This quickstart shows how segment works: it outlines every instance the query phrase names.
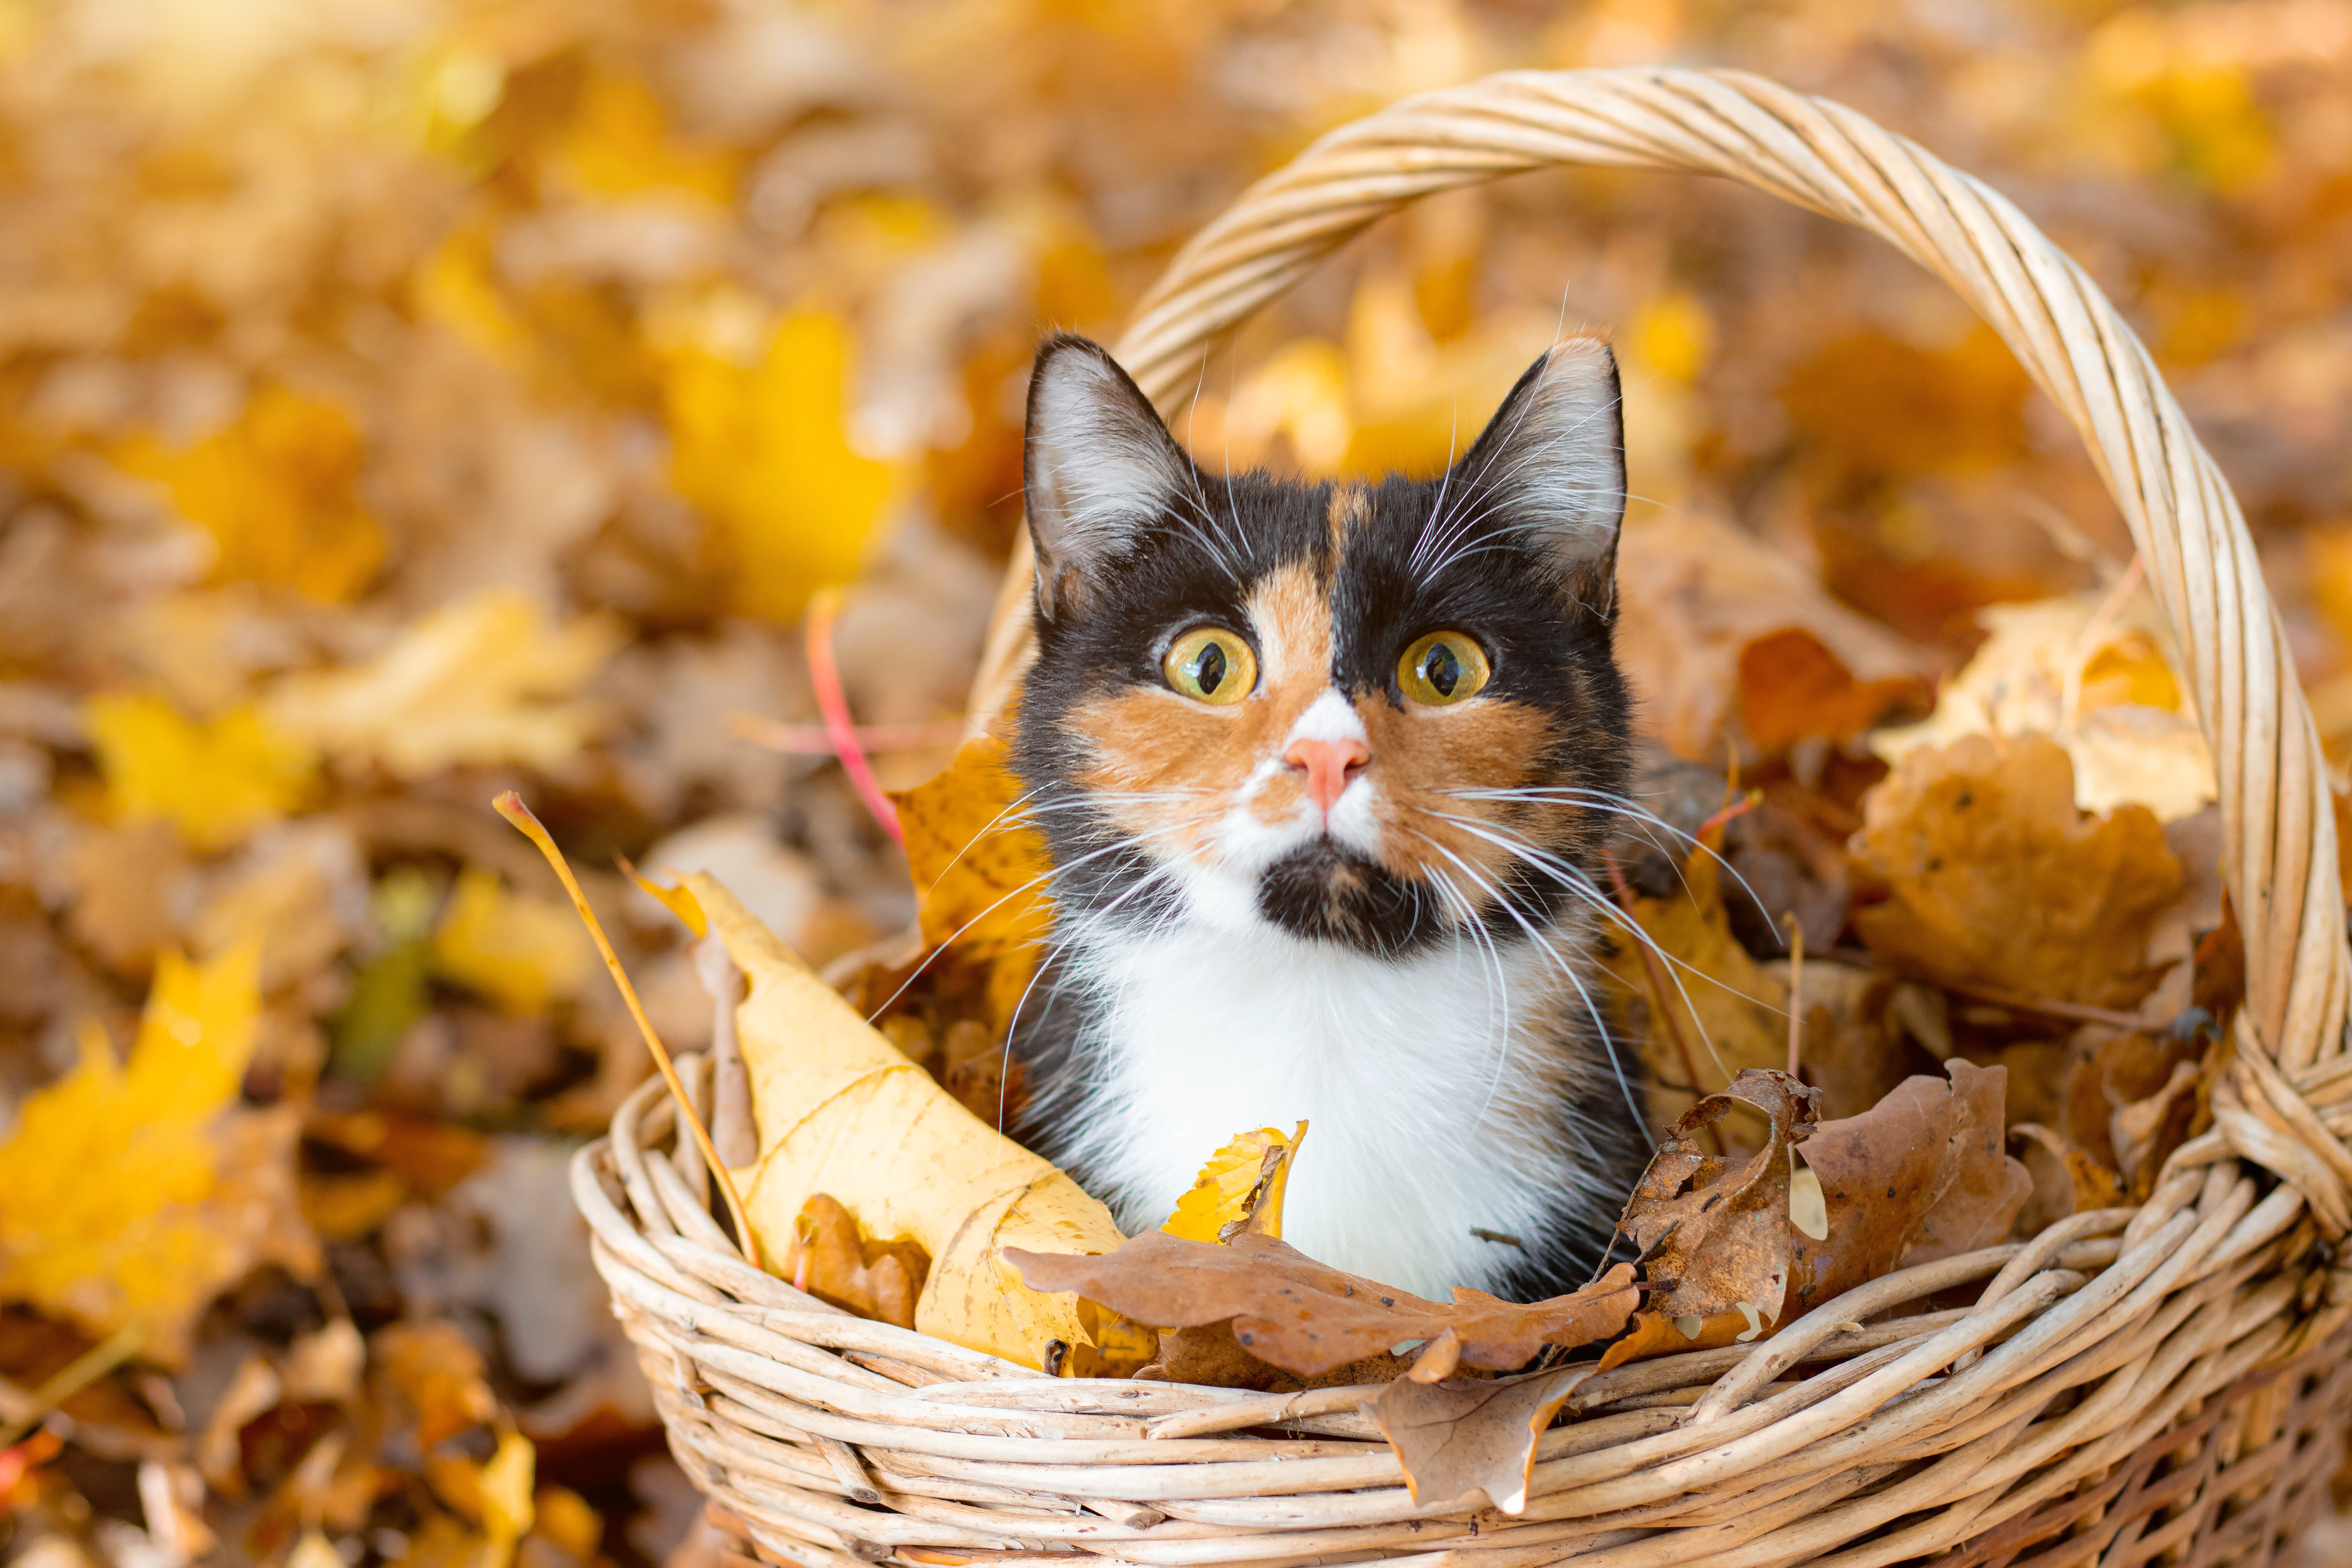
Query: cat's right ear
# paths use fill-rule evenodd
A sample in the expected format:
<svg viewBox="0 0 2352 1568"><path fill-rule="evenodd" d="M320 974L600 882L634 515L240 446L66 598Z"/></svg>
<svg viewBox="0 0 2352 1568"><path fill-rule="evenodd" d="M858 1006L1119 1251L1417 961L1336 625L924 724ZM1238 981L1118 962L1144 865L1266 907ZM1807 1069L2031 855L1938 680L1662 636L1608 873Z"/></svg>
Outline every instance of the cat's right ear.
<svg viewBox="0 0 2352 1568"><path fill-rule="evenodd" d="M1049 620L1081 609L1088 580L1106 563L1129 552L1145 529L1178 502L1189 462L1139 388L1103 347L1083 337L1057 333L1040 349L1029 389L1024 479L1027 521L1036 557L1037 604Z"/></svg>

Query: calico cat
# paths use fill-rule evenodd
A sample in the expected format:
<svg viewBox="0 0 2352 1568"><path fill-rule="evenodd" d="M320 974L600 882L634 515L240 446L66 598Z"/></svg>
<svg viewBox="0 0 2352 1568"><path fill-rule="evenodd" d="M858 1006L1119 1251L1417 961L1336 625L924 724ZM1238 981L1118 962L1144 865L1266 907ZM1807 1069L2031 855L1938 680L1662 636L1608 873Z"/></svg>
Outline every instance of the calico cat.
<svg viewBox="0 0 2352 1568"><path fill-rule="evenodd" d="M1647 1150L1633 1053L1604 1040L1591 968L1599 863L1630 768L1628 696L1612 655L1615 544L1623 505L1622 441L1614 358L1591 338L1563 342L1525 374L1469 452L1436 479L1309 484L1196 467L1123 370L1097 343L1064 334L1043 345L1029 389L1024 498L1036 561L1034 663L1024 676L1011 755L1055 861L1050 955L1013 1025L1029 1097L1014 1132L1102 1197L1129 1232L1160 1224L1209 1154L1242 1129L1313 1123L1286 1190L1285 1239L1333 1266L1442 1300L1454 1284L1532 1300L1573 1289L1592 1273Z"/></svg>

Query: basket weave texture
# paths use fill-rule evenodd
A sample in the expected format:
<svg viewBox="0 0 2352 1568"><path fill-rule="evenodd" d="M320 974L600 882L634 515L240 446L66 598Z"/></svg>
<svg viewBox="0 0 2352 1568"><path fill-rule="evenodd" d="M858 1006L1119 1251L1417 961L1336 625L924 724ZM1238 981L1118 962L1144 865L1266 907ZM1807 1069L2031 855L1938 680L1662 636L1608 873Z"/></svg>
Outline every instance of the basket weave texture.
<svg viewBox="0 0 2352 1568"><path fill-rule="evenodd" d="M701 1170L656 1080L575 1163L572 1188L681 1464L770 1561L811 1568L1093 1557L1163 1568L1393 1559L1454 1568L1931 1563L1974 1568L2167 1563L2263 1564L2323 1496L2351 1404L2352 1063L2343 1032L2351 982L2331 809L2317 742L2236 502L2137 340L2092 281L2003 198L1849 110L1738 73L1645 69L1507 75L1407 100L1332 133L1253 188L1181 254L1115 352L1155 399L1178 394L1200 353L1373 220L1429 193L1563 163L1717 174L1874 232L1942 278L1994 327L2081 436L2125 517L2176 635L2220 779L2227 880L2245 932L2249 987L2210 1131L2176 1152L2145 1206L2072 1215L2034 1238L1901 1271L1833 1300L1758 1344L1640 1362L1587 1380L1540 1443L1524 1513L1417 1508L1390 1449L1345 1390L1286 1396L1156 1384L1050 1378L931 1338L842 1314L748 1265L710 1216ZM976 725L999 711L1025 659L1027 559L1015 560L973 700Z"/></svg>

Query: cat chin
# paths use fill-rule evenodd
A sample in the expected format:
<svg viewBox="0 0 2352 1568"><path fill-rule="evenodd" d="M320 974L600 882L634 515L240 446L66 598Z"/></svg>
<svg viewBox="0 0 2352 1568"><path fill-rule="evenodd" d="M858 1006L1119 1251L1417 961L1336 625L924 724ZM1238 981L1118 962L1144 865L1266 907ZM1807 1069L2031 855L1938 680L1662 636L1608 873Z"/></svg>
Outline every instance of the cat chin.
<svg viewBox="0 0 2352 1568"><path fill-rule="evenodd" d="M1328 837L1319 837L1279 858L1259 875L1255 910L1262 920L1288 934L1305 940L1329 942L1378 957L1400 956L1430 945L1446 932L1440 903L1428 887L1400 878L1369 858Z"/></svg>

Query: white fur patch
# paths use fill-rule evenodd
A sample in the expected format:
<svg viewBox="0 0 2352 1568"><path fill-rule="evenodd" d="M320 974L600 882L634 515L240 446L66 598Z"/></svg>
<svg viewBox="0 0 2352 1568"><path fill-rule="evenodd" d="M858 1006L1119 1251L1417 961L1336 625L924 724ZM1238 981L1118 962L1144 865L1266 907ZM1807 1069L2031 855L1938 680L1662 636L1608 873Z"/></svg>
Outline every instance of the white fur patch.
<svg viewBox="0 0 2352 1568"><path fill-rule="evenodd" d="M1504 944L1494 957L1467 938L1401 961L1290 937L1253 916L1246 934L1218 919L1194 916L1139 934L1080 927L1076 968L1103 1005L1091 1023L1100 1080L1087 1084L1072 1153L1129 1231L1159 1226L1211 1154L1241 1131L1312 1123L1288 1186L1283 1234L1305 1253L1343 1269L1443 1300L1453 1285L1492 1286L1521 1254L1472 1235L1473 1228L1533 1237L1566 1191L1598 1192L1592 1160L1576 1149L1566 1107L1586 1069L1561 1048L1560 1005L1581 1009L1552 959L1524 943ZM1567 929L1549 934L1560 953L1580 952L1585 935Z"/></svg>
<svg viewBox="0 0 2352 1568"><path fill-rule="evenodd" d="M1139 410L1108 367L1088 353L1063 352L1046 363L1036 393L1031 425L1032 460L1031 521L1042 542L1056 553L1084 562L1123 552L1134 530L1150 521L1174 501L1183 482L1171 443L1147 409Z"/></svg>

